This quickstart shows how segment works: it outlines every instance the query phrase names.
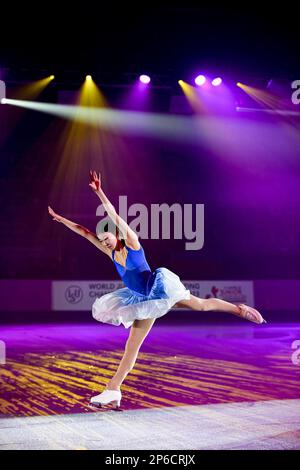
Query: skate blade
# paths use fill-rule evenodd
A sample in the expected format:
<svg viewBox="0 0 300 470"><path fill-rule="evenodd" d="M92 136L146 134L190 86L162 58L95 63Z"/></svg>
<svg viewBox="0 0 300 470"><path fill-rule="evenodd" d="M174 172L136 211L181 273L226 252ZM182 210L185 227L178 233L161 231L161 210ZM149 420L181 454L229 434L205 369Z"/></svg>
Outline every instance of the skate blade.
<svg viewBox="0 0 300 470"><path fill-rule="evenodd" d="M101 410L99 409L105 410L109 410L122 411L118 405L110 404L105 405L101 404L90 403L89 402L88 407L95 410Z"/></svg>

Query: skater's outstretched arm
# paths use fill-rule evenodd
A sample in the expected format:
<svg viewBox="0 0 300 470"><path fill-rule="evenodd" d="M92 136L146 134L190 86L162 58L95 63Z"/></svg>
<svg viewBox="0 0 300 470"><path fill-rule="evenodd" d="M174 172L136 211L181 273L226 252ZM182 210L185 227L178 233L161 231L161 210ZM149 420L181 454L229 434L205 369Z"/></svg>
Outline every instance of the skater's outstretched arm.
<svg viewBox="0 0 300 470"><path fill-rule="evenodd" d="M106 254L111 257L111 253L109 249L102 245L100 241L95 234L85 227L80 225L65 218L55 213L52 208L48 205L48 211L55 221L63 223L64 225L76 233L80 235L85 238L93 244L99 249Z"/></svg>
<svg viewBox="0 0 300 470"><path fill-rule="evenodd" d="M119 216L114 207L105 194L102 188L101 183L101 176L99 172L97 175L96 171L90 171L90 180L91 180L89 185L97 195L101 201L108 215L114 223L122 233L123 237L130 246L134 249L139 249L140 245L138 240L138 236L120 216Z"/></svg>

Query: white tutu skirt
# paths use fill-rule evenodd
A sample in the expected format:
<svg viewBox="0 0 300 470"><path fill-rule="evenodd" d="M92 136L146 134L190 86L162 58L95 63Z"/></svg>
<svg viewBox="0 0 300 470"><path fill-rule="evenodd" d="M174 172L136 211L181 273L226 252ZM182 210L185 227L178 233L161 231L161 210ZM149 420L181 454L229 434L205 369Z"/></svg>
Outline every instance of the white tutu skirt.
<svg viewBox="0 0 300 470"><path fill-rule="evenodd" d="M164 315L178 302L185 299L190 299L190 291L185 288L178 275L163 266L154 270L154 281L150 292L147 296L136 292L126 287L114 291L103 295L94 302L92 308L92 312L93 318L100 322L107 323L118 326L122 323L125 328L129 328L136 319L158 318Z"/></svg>

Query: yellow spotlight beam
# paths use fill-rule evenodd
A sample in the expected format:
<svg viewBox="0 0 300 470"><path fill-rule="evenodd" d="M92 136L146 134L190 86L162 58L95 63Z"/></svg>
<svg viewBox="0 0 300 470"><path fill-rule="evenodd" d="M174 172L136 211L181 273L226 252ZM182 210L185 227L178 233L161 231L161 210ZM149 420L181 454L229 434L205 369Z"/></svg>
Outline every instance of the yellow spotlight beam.
<svg viewBox="0 0 300 470"><path fill-rule="evenodd" d="M13 96L14 99L24 99L24 100L28 99L32 100L36 98L47 86L50 82L54 80L55 76L54 75L50 75L50 76L38 80L22 86L18 88L18 89L14 91Z"/></svg>
<svg viewBox="0 0 300 470"><path fill-rule="evenodd" d="M272 109L278 109L280 106L280 100L269 92L253 87L238 82L237 85L240 88L253 99L260 104L268 107Z"/></svg>
<svg viewBox="0 0 300 470"><path fill-rule="evenodd" d="M80 106L95 107L107 107L108 105L107 101L102 93L94 81L91 75L87 75L84 82L79 91L78 99L76 104Z"/></svg>
<svg viewBox="0 0 300 470"><path fill-rule="evenodd" d="M74 116L68 121L67 121L57 143L59 162L56 169L56 174L55 181L63 188L68 181L75 188L79 180L82 170L87 164L89 160L96 158L100 158L102 169L105 158L109 158L103 151L103 141L105 138L105 130L92 125L90 125L90 115L94 109L105 109L108 105L104 96L90 75L87 75L74 100L75 106L73 106ZM86 120L81 120L81 109L85 109L87 116ZM66 202L72 204L72 193L66 196L71 200ZM57 188L53 187L53 191L57 193Z"/></svg>
<svg viewBox="0 0 300 470"><path fill-rule="evenodd" d="M205 108L198 93L198 90L194 87L182 80L179 80L178 82L182 89L184 94L186 97L193 110L197 113L201 113L201 112L205 111Z"/></svg>

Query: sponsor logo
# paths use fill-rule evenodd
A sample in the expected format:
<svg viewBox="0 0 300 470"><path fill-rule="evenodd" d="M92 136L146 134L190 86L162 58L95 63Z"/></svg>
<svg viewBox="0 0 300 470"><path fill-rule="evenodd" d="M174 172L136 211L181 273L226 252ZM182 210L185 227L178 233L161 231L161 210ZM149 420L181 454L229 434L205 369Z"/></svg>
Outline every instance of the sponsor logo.
<svg viewBox="0 0 300 470"><path fill-rule="evenodd" d="M68 302L72 304L76 304L80 302L83 298L83 291L80 286L74 285L72 285L68 287L65 292L65 297Z"/></svg>

